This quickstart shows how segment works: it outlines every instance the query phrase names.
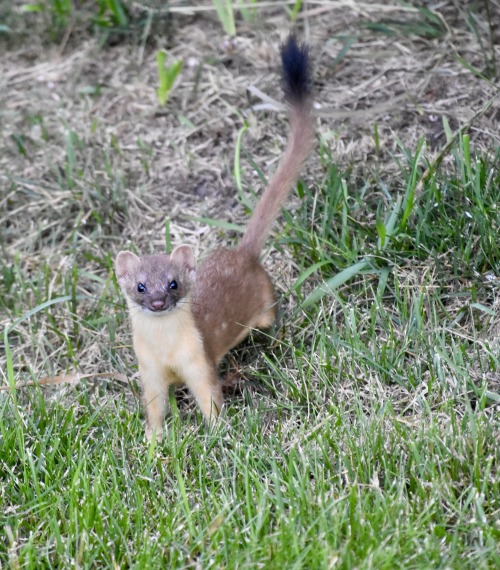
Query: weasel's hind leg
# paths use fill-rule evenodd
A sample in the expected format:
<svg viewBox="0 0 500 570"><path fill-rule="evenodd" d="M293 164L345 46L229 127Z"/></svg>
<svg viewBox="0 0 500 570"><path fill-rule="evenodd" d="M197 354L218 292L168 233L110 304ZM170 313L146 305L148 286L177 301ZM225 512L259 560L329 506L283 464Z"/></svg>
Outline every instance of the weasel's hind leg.
<svg viewBox="0 0 500 570"><path fill-rule="evenodd" d="M260 310L250 319L249 326L252 328L266 329L272 326L276 317L276 299L271 281L268 275L262 266L259 265L256 273L258 274L260 297Z"/></svg>
<svg viewBox="0 0 500 570"><path fill-rule="evenodd" d="M272 326L275 320L276 316L276 312L274 307L272 307L259 314L252 320L251 324L251 328L266 329Z"/></svg>

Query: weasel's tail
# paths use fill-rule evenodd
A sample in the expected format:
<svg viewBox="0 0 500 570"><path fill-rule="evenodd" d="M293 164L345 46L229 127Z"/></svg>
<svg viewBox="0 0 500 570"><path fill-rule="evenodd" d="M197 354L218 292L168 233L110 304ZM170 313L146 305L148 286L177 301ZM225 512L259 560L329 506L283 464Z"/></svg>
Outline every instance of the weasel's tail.
<svg viewBox="0 0 500 570"><path fill-rule="evenodd" d="M290 122L291 128L287 146L276 171L270 181L254 211L238 249L243 250L257 257L265 244L273 223L278 216L281 208L297 179L303 165L311 148L313 140L313 124L311 114L310 81L310 68L307 48L305 44L299 45L294 36L290 35L287 41L281 48L282 71L285 97L290 106Z"/></svg>

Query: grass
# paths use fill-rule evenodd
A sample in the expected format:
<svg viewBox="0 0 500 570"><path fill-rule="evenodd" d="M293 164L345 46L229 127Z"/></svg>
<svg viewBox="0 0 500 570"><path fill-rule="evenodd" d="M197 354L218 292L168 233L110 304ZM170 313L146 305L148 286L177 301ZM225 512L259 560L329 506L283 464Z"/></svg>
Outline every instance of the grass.
<svg viewBox="0 0 500 570"><path fill-rule="evenodd" d="M2 176L0 237L1 321L4 326L1 383L4 387L77 371L83 374L114 372L115 376L53 386L39 385L0 391L0 566L7 568L321 568L488 569L500 566L499 383L498 316L500 149L492 143L487 150L478 150L467 132L453 138L444 159L435 165L423 140L411 147L373 131L378 160L362 166L341 164L324 137L311 158L315 173L299 183L297 208L287 210L265 256L281 297L281 317L275 331L256 334L228 357L220 376L241 379L227 395L223 419L212 430L205 426L194 403L182 393L173 399L163 442L146 444L125 304L113 276L113 256L132 236L137 247L163 248L172 238L155 229L173 232L172 245L208 221L191 215L191 227L173 211L171 220L155 218L155 181L162 158L148 139L125 144L94 111L80 130L72 123L54 126L42 109L20 121L6 151L11 162ZM250 121L237 134L240 123L233 128L234 173L241 210L248 206L245 156L256 169L260 162L248 152ZM228 243L239 227L228 213L221 241ZM43 174L24 176L33 161ZM175 159L175 143L161 151ZM134 121L147 120L134 109ZM156 109L153 82L150 105ZM175 109L177 88L169 102Z"/></svg>
<svg viewBox="0 0 500 570"><path fill-rule="evenodd" d="M267 353L258 374L260 388L247 388L229 403L222 423L209 432L193 406L169 416L166 441L148 446L144 441L141 407L114 385L88 383L61 393L35 388L2 393L0 474L3 484L0 525L5 531L0 557L11 567L176 567L204 567L387 568L494 568L499 562L498 396L488 379L497 375L498 357L488 333L496 287L483 276L497 271L498 253L495 231L499 223L495 190L498 186L498 155L469 158L461 143L452 152L456 164L450 172L437 172L426 184L412 220L379 254L375 219L385 216L366 188L362 199L358 185L348 183L328 157L324 180L302 188L303 200L294 220L289 213L278 245L289 248L304 270L317 262L324 277L364 256L370 263L352 279L282 325L293 333ZM49 373L64 365L78 365L79 352L94 337L108 368L130 371L121 354L126 350L113 341L114 330L125 327L125 310L111 279L94 278L103 296L79 295L77 282L90 280L78 270L54 268L47 259L28 279L20 258L2 269L11 284L2 301L11 318L22 315L28 299L34 306L57 293L70 299L35 312L9 334L18 371L22 341L36 350L24 370L44 369ZM402 188L415 167L401 164ZM94 260L111 273L109 256ZM102 219L91 230L95 237L105 225ZM78 255L70 242L63 245L69 255ZM300 298L309 278L294 290ZM71 201L65 187L58 191Z"/></svg>

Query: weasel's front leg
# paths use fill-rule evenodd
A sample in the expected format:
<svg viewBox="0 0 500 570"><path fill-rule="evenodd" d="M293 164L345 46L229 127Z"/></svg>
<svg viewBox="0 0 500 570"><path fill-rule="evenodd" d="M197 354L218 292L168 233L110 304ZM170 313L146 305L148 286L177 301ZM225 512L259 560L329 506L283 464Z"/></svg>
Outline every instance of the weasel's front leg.
<svg viewBox="0 0 500 570"><path fill-rule="evenodd" d="M146 436L148 440L152 439L154 432L156 435L156 440L161 440L165 415L168 401L168 392L172 379L167 376L165 371L154 365L149 363L139 362L139 368L143 389L143 399L147 420Z"/></svg>
<svg viewBox="0 0 500 570"><path fill-rule="evenodd" d="M212 423L220 413L223 403L222 389L217 379L216 370L215 366L207 360L204 356L198 355L190 361L184 363L182 371L184 381L195 397L205 418L208 423Z"/></svg>

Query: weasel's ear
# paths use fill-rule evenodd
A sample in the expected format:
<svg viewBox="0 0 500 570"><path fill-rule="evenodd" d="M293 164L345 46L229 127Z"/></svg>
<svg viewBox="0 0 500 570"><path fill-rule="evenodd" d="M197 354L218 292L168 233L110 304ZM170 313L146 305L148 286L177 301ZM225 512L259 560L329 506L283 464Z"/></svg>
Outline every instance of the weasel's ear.
<svg viewBox="0 0 500 570"><path fill-rule="evenodd" d="M194 252L191 246L185 245L180 245L175 248L170 255L170 259L175 263L185 268L189 272L194 272L196 268L196 262Z"/></svg>
<svg viewBox="0 0 500 570"><path fill-rule="evenodd" d="M127 280L136 272L139 266L140 262L140 258L132 252L126 251L122 251L118 253L115 262L115 271L118 283L123 286Z"/></svg>

